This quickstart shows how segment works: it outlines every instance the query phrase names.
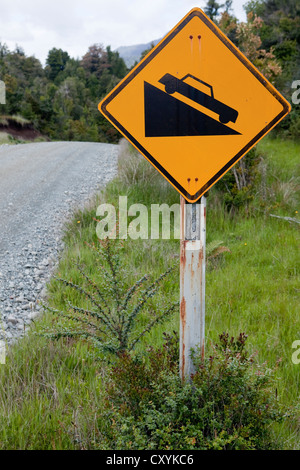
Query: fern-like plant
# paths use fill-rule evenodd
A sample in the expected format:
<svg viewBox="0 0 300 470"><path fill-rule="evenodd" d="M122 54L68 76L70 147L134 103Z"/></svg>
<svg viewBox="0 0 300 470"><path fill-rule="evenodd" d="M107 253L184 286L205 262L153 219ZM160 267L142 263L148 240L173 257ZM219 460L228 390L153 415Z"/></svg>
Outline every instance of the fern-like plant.
<svg viewBox="0 0 300 470"><path fill-rule="evenodd" d="M206 253L207 261L208 261L219 256L220 255L225 252L230 252L230 249L227 247L222 245L223 243L224 242L219 240L215 240L207 244L206 249Z"/></svg>
<svg viewBox="0 0 300 470"><path fill-rule="evenodd" d="M44 336L54 339L65 337L73 338L78 337L90 339L102 351L107 351L117 354L132 350L145 334L149 332L156 324L162 322L175 311L180 302L172 303L161 310L156 308L149 308L150 312L145 325L145 309L149 304L150 299L158 292L159 288L166 278L176 266L170 268L152 282L149 275L144 275L129 288L126 282L127 273L122 260L122 253L123 246L120 241L106 239L100 242L98 247L90 246L95 252L97 257L98 275L96 280L92 279L79 264L75 264L82 277L82 285L75 284L70 280L57 278L58 281L78 292L87 306L80 307L67 301L67 311L58 311L46 305L46 309L68 321L61 324L58 330L44 332Z"/></svg>

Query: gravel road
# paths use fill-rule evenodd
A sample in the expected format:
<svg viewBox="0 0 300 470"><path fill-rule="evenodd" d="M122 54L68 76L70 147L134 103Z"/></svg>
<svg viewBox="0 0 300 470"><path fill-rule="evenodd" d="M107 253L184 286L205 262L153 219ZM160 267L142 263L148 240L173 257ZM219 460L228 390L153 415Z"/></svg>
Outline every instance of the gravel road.
<svg viewBox="0 0 300 470"><path fill-rule="evenodd" d="M62 243L63 226L76 207L82 207L92 198L96 191L102 187L116 174L118 146L98 143L53 142L18 145L0 145L0 340L4 338L9 344L24 334L38 314L40 307L39 302L45 291L45 286L57 262Z"/></svg>

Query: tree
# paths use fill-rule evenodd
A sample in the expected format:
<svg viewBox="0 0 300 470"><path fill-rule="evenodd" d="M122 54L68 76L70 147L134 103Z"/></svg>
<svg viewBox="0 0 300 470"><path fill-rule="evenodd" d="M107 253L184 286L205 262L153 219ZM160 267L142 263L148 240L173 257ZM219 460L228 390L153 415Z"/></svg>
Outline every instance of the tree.
<svg viewBox="0 0 300 470"><path fill-rule="evenodd" d="M46 71L48 78L52 81L54 81L60 72L63 71L67 63L70 58L69 54L61 49L58 49L54 48L49 51L48 56L46 60L47 68L46 66Z"/></svg>
<svg viewBox="0 0 300 470"><path fill-rule="evenodd" d="M226 0L224 6L224 11L229 14L232 10L232 6L233 0Z"/></svg>
<svg viewBox="0 0 300 470"><path fill-rule="evenodd" d="M9 52L8 48L6 44L2 44L0 41L0 60L4 58Z"/></svg>
<svg viewBox="0 0 300 470"><path fill-rule="evenodd" d="M255 15L253 20L250 12L249 14L247 23L240 22L237 26L237 36L239 47L245 54L250 61L255 65L268 80L274 83L277 76L281 74L282 69L274 54L274 50L267 51L261 47L262 45L262 41L259 35L259 31L263 26L263 20Z"/></svg>
<svg viewBox="0 0 300 470"><path fill-rule="evenodd" d="M251 5L255 12L259 14L264 22L264 26L260 29L260 35L262 42L262 48L267 50L271 48L277 60L281 65L283 72L276 80L276 86L287 98L291 100L293 91L291 87L294 81L299 80L300 60L300 4L299 0L260 0L256 2L249 2L245 7L249 9ZM281 129L287 134L299 139L300 119L300 110L299 106L293 106L293 110L285 120L277 127L277 131Z"/></svg>
<svg viewBox="0 0 300 470"><path fill-rule="evenodd" d="M261 17L265 9L265 1L263 0L250 0L243 6L248 18L248 14L251 13L255 16L255 15Z"/></svg>
<svg viewBox="0 0 300 470"><path fill-rule="evenodd" d="M264 0L264 6L263 17L266 22L268 22L267 19L268 17L273 22L276 17L284 16L291 17L295 17L300 15L300 7L299 0Z"/></svg>
<svg viewBox="0 0 300 470"><path fill-rule="evenodd" d="M125 63L123 59L120 57L119 52L117 52L111 51L111 47L109 45L106 49L108 64L109 62L109 70L110 74L114 76L119 78L123 78L127 72L127 68Z"/></svg>
<svg viewBox="0 0 300 470"><path fill-rule="evenodd" d="M221 4L220 4L214 0L208 0L206 6L204 7L204 11L208 17L212 20L215 20L219 13L219 10L225 5ZM226 2L227 4L231 2Z"/></svg>
<svg viewBox="0 0 300 470"><path fill-rule="evenodd" d="M103 45L99 44L95 44L90 46L87 53L83 57L81 63L82 67L86 70L88 76L95 74L99 78L105 69L109 68L108 57L107 51L103 47Z"/></svg>

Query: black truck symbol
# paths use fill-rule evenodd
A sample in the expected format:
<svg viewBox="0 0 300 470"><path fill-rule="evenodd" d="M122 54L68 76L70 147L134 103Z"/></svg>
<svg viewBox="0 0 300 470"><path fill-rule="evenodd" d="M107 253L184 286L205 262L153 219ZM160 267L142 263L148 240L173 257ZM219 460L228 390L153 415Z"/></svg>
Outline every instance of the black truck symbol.
<svg viewBox="0 0 300 470"><path fill-rule="evenodd" d="M165 90L169 95L177 92L199 104L219 115L219 120L222 124L226 124L231 121L235 123L239 114L238 111L215 99L212 86L197 78L190 74L188 74L181 79L179 79L172 75L167 73L158 81L165 86ZM199 82L208 88L210 94L207 94L192 86L184 82L187 78L191 78Z"/></svg>

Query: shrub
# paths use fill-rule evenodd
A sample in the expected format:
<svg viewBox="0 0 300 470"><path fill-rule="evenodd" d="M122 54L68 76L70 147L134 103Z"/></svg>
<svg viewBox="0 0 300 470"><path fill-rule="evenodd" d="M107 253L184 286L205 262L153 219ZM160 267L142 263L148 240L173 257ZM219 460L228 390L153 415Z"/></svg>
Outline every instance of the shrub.
<svg viewBox="0 0 300 470"><path fill-rule="evenodd" d="M255 187L258 179L258 166L260 161L260 157L256 148L254 148L248 152L248 154L244 157L228 172L216 184L216 188L222 195L222 197L228 209L238 208L248 203L253 199Z"/></svg>
<svg viewBox="0 0 300 470"><path fill-rule="evenodd" d="M56 279L66 287L71 289L68 294L78 293L82 303L76 306L67 300L67 309L59 311L46 305L46 309L62 319L61 323L52 330L47 329L42 335L52 339L59 339L63 337L72 338L76 337L91 340L99 351L115 354L133 350L142 337L156 325L163 322L177 309L179 302L152 307L151 312L147 316L146 321L143 315L151 300L157 293L165 279L175 268L175 264L156 279L152 281L149 275L145 274L130 287L126 281L128 274L124 258L122 241L106 239L100 242L98 246L90 246L95 252L98 275L93 277L87 274L83 267L74 262L81 277L80 284L75 284L72 280Z"/></svg>
<svg viewBox="0 0 300 470"><path fill-rule="evenodd" d="M242 334L236 339L231 338L226 334L221 334L219 343L213 348L213 354L202 363L197 353L194 358L197 370L191 380L182 383L179 377L178 354L178 338L165 335L165 345L158 350L150 349L147 356L123 354L119 358L118 365L114 367L107 383L104 398L105 407L102 421L102 440L98 447L103 449L168 450L218 449L239 450L270 449L275 448L277 443L273 442L270 425L284 416L272 390L272 372L264 366L255 365L253 356L249 356L245 349L246 335Z"/></svg>

